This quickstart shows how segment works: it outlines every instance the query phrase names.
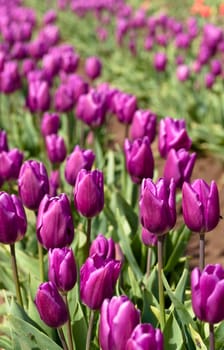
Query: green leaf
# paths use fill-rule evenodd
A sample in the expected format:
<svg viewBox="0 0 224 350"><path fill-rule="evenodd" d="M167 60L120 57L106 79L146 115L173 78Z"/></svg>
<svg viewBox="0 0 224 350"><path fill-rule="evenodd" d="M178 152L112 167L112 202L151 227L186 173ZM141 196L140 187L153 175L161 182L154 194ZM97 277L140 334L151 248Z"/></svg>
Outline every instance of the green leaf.
<svg viewBox="0 0 224 350"><path fill-rule="evenodd" d="M171 313L166 323L165 328L163 332L164 335L165 349L174 350L181 350L183 347L183 339L181 330L177 321L175 318L174 313Z"/></svg>
<svg viewBox="0 0 224 350"><path fill-rule="evenodd" d="M137 231L139 224L139 220L138 216L133 209L133 208L125 199L121 194L122 193L117 192L116 195L116 199L117 207L120 209L121 215L123 214L127 220L129 225L130 225L132 235L133 233L134 235Z"/></svg>
<svg viewBox="0 0 224 350"><path fill-rule="evenodd" d="M207 350L207 347L202 340L200 335L190 324L189 327L190 331L192 338L192 339L196 348L196 350Z"/></svg>
<svg viewBox="0 0 224 350"><path fill-rule="evenodd" d="M176 287L175 292L175 296L179 301L183 303L184 301L185 293L189 277L189 270L186 266L183 271L182 275Z"/></svg>
<svg viewBox="0 0 224 350"><path fill-rule="evenodd" d="M106 181L107 185L111 185L114 184L115 166L115 156L113 151L111 150L110 149L107 153L107 160L106 177Z"/></svg>

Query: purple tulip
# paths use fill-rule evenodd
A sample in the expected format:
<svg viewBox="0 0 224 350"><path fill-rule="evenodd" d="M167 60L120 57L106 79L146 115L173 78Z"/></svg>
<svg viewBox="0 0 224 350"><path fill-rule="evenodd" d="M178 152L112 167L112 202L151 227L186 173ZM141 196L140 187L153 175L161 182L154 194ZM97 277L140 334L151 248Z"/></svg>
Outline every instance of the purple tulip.
<svg viewBox="0 0 224 350"><path fill-rule="evenodd" d="M58 196L54 197L50 197L49 195L45 195L41 202L38 210L37 221L37 236L38 240L46 249L55 248L61 248L71 244L73 240L74 236L74 230L72 214L69 201L66 195L62 193Z"/></svg>
<svg viewBox="0 0 224 350"><path fill-rule="evenodd" d="M222 30L222 29L215 25L210 23L206 23L206 24L203 29L204 29L203 33L203 37L204 37L206 41L206 45L207 45L212 48L216 47L221 40L223 35Z"/></svg>
<svg viewBox="0 0 224 350"><path fill-rule="evenodd" d="M24 205L28 208L32 210L37 210L39 206L40 202L45 194L49 192L49 182L47 172L45 167L43 163L33 160L25 161L21 167L18 179L19 194Z"/></svg>
<svg viewBox="0 0 224 350"><path fill-rule="evenodd" d="M71 74L66 76L66 82L70 88L71 89L73 98L76 104L80 96L87 93L88 91L88 84L82 77L77 74Z"/></svg>
<svg viewBox="0 0 224 350"><path fill-rule="evenodd" d="M107 239L106 237L101 234L98 234L98 235L94 240L91 245L89 253L89 256L94 256L95 254L103 258L104 259L115 259L115 243L112 238Z"/></svg>
<svg viewBox="0 0 224 350"><path fill-rule="evenodd" d="M17 90L21 87L21 79L19 71L18 63L15 61L8 61L4 63L4 67L2 71L0 73L0 91L6 94L8 94L12 93Z"/></svg>
<svg viewBox="0 0 224 350"><path fill-rule="evenodd" d="M51 282L46 282L41 284L38 288L35 298L35 303L41 319L50 327L56 328L60 327L68 321L68 311L65 303L62 297L59 293L55 284Z"/></svg>
<svg viewBox="0 0 224 350"><path fill-rule="evenodd" d="M189 182L195 162L196 158L196 153L191 154L187 151L184 149L180 149L176 151L175 149L170 149L169 153L168 153L164 168L163 177L169 180L172 178L175 180L177 188L178 187L182 187L182 185L184 181Z"/></svg>
<svg viewBox="0 0 224 350"><path fill-rule="evenodd" d="M154 66L157 71L162 72L160 71L165 71L167 64L167 57L165 53L163 52L157 52L154 57Z"/></svg>
<svg viewBox="0 0 224 350"><path fill-rule="evenodd" d="M213 73L209 72L205 75L204 79L205 83L205 87L208 89L212 88L213 84L214 86L215 80L215 75Z"/></svg>
<svg viewBox="0 0 224 350"><path fill-rule="evenodd" d="M43 56L42 63L42 68L48 78L51 79L59 72L60 67L60 63L61 63L59 54L54 53L52 52L53 53L48 53Z"/></svg>
<svg viewBox="0 0 224 350"><path fill-rule="evenodd" d="M152 325L150 324L144 324L144 323L136 326L126 344L125 350L146 350L150 349L157 350L163 350L164 348L164 342L163 335L160 329L154 329Z"/></svg>
<svg viewBox="0 0 224 350"><path fill-rule="evenodd" d="M59 135L55 134L51 134L51 135L46 136L45 140L46 144L46 148L48 157L51 163L56 164L54 163L59 163L63 162L66 156L66 151L67 153L65 142L63 138Z"/></svg>
<svg viewBox="0 0 224 350"><path fill-rule="evenodd" d="M191 274L191 281L192 303L193 309L196 316L202 321L208 322L212 324L217 323L224 320L224 271L223 267L219 264L212 265L207 265L201 272L199 268L194 268Z"/></svg>
<svg viewBox="0 0 224 350"><path fill-rule="evenodd" d="M143 179L141 187L140 202L139 200L141 222L144 228L155 234L161 235L165 234L174 227L176 220L176 216L175 193L176 187L175 182L172 178L170 182L164 179L159 179L156 184L150 179Z"/></svg>
<svg viewBox="0 0 224 350"><path fill-rule="evenodd" d="M58 131L60 127L60 119L59 115L54 113L50 113L46 112L43 116L42 120L41 121L41 132L43 136L46 136L52 134L57 134Z"/></svg>
<svg viewBox="0 0 224 350"><path fill-rule="evenodd" d="M92 171L88 171L82 168L78 174L75 185L74 192L74 203L76 208L79 213L88 218L98 215L102 211L104 204L104 180L103 173L97 169Z"/></svg>
<svg viewBox="0 0 224 350"><path fill-rule="evenodd" d="M219 200L219 196L217 187L216 182L212 181L210 186L202 179L197 179L191 184L184 182L182 189L182 207L184 220L189 229L196 232L200 233L210 231L216 227L219 221L220 213Z"/></svg>
<svg viewBox="0 0 224 350"><path fill-rule="evenodd" d="M141 236L142 242L147 246L155 246L157 245L158 237L156 234L152 233L143 227L142 229Z"/></svg>
<svg viewBox="0 0 224 350"><path fill-rule="evenodd" d="M15 195L11 195L5 192L0 192L0 243L7 244L12 244L20 240L24 237L27 227L27 221L25 211L23 207L22 203L19 198Z"/></svg>
<svg viewBox="0 0 224 350"><path fill-rule="evenodd" d="M5 151L7 152L9 149L8 147L7 134L5 130L0 130L0 152Z"/></svg>
<svg viewBox="0 0 224 350"><path fill-rule="evenodd" d="M57 191L60 186L60 171L58 170L52 170L49 177L49 193L51 197L53 197L57 196Z"/></svg>
<svg viewBox="0 0 224 350"><path fill-rule="evenodd" d="M159 151L161 156L165 158L167 155L170 149L174 148L176 150L183 148L187 150L189 150L191 146L192 142L187 133L186 127L185 120L181 119L176 119L176 120L169 117L166 117L160 121L159 130Z"/></svg>
<svg viewBox="0 0 224 350"><path fill-rule="evenodd" d="M46 24L54 23L56 21L57 17L57 13L52 9L48 10L44 15L43 18L43 22L46 26Z"/></svg>
<svg viewBox="0 0 224 350"><path fill-rule="evenodd" d="M101 75L102 65L102 64L99 58L94 56L93 56L86 58L85 67L85 71L88 77L93 80L97 78Z"/></svg>
<svg viewBox="0 0 224 350"><path fill-rule="evenodd" d="M190 70L188 66L184 64L180 64L182 65L178 65L176 70L176 74L179 81L185 81L189 78L190 74Z"/></svg>
<svg viewBox="0 0 224 350"><path fill-rule="evenodd" d="M77 280L77 270L75 258L73 252L71 248L64 247L62 248L58 248L50 249L48 253L48 274L49 280L53 282L57 287L60 291L67 292L73 288Z"/></svg>
<svg viewBox="0 0 224 350"><path fill-rule="evenodd" d="M100 309L104 299L109 298L113 296L116 283L119 276L120 271L121 267L121 262L111 259L105 259L95 254L94 256L88 257L86 261L82 266L80 272L80 296L83 303L87 305L91 309Z"/></svg>
<svg viewBox="0 0 224 350"><path fill-rule="evenodd" d="M37 68L36 66L36 62L32 59L30 58L26 58L28 59L23 60L22 65L22 75L26 77L28 77L28 75L29 73Z"/></svg>
<svg viewBox="0 0 224 350"><path fill-rule="evenodd" d="M67 84L61 84L55 92L54 99L54 103L56 111L61 112L66 112L71 111L74 106L75 101L73 95L71 87Z"/></svg>
<svg viewBox="0 0 224 350"><path fill-rule="evenodd" d="M49 88L48 84L46 81L42 81L36 80L37 81L30 82L28 88L28 94L26 103L31 112L43 112L49 109L51 100Z"/></svg>
<svg viewBox="0 0 224 350"><path fill-rule="evenodd" d="M81 120L88 125L92 127L97 127L101 126L104 122L106 114L106 101L105 96L97 91L92 89L87 94L83 95L80 96L78 100L76 110L76 114L77 118Z"/></svg>
<svg viewBox="0 0 224 350"><path fill-rule="evenodd" d="M73 47L72 49L68 49L64 50L61 54L61 70L62 70L67 73L71 73L75 72L78 66L79 62L79 56L75 51L74 53Z"/></svg>
<svg viewBox="0 0 224 350"><path fill-rule="evenodd" d="M114 296L111 300L107 299L103 302L101 309L100 315L99 334L99 342L102 350L124 350L126 345L127 341L131 335L135 327L139 324L140 320L140 312L128 298L127 296L122 295L120 296Z"/></svg>
<svg viewBox="0 0 224 350"><path fill-rule="evenodd" d="M115 109L115 114L117 115L118 119L121 123L130 124L131 124L134 114L137 108L137 101L135 96L134 95L130 95L122 92L114 94L113 101Z"/></svg>
<svg viewBox="0 0 224 350"><path fill-rule="evenodd" d="M211 67L211 73L215 76L217 76L221 74L222 72L222 64L220 60L215 59L213 60L212 60L210 65Z"/></svg>
<svg viewBox="0 0 224 350"><path fill-rule="evenodd" d="M137 183L141 183L143 178L152 178L154 169L154 160L150 144L150 139L146 136L142 139L136 139L131 143L127 138L125 141L124 148L126 160L126 167L130 175L133 182Z"/></svg>
<svg viewBox="0 0 224 350"><path fill-rule="evenodd" d="M92 150L88 149L86 150L82 149L77 145L71 154L67 156L65 166L65 178L68 183L73 186L75 185L77 176L80 170L82 169L91 170L91 168L95 159L95 155Z"/></svg>
<svg viewBox="0 0 224 350"><path fill-rule="evenodd" d="M148 136L151 144L154 141L156 133L156 122L157 118L155 114L148 110L137 110L134 114L130 129L130 133L131 139L143 138L144 136Z"/></svg>
<svg viewBox="0 0 224 350"><path fill-rule="evenodd" d="M17 149L13 149L7 152L5 151L0 152L0 165L1 163L0 172L0 177L4 180L6 180L17 179L19 174L20 168L22 164L23 158L23 153Z"/></svg>

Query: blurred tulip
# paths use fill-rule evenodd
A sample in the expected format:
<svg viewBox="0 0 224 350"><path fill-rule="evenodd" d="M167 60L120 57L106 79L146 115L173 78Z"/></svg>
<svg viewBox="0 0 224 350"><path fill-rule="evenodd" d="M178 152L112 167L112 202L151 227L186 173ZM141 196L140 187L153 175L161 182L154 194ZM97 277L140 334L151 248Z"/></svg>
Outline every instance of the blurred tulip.
<svg viewBox="0 0 224 350"><path fill-rule="evenodd" d="M107 299L103 302L101 309L100 315L99 332L99 342L102 350L124 350L126 345L127 341L131 335L134 329L140 322L140 312L128 298L127 296L122 295L120 296L114 296L111 300Z"/></svg>
<svg viewBox="0 0 224 350"><path fill-rule="evenodd" d="M126 124L131 124L134 114L137 108L137 101L135 96L133 95L129 95L125 93L121 92L119 92L114 95L113 101L115 108L115 113L117 116L119 121Z"/></svg>
<svg viewBox="0 0 224 350"><path fill-rule="evenodd" d="M8 147L7 134L5 130L0 130L0 152L4 151L8 151L9 150Z"/></svg>
<svg viewBox="0 0 224 350"><path fill-rule="evenodd" d="M151 324L143 323L136 326L126 344L125 350L146 350L150 349L157 350L163 350L164 348L164 344L163 335L160 329L155 329Z"/></svg>
<svg viewBox="0 0 224 350"><path fill-rule="evenodd" d="M86 262L82 266L80 272L80 296L83 303L87 305L91 310L100 309L104 299L112 297L114 293L114 289L120 272L121 266L121 262L111 259L105 259L95 254L91 257L87 258Z"/></svg>
<svg viewBox="0 0 224 350"><path fill-rule="evenodd" d="M144 136L148 136L151 144L154 141L156 133L156 119L157 119L156 115L152 112L148 110L137 110L134 114L130 129L130 133L131 139L143 138Z"/></svg>
<svg viewBox="0 0 224 350"><path fill-rule="evenodd" d="M51 134L51 135L46 136L45 140L46 144L46 148L48 157L50 161L50 162L54 164L63 162L66 156L66 151L67 153L65 142L63 138L59 135L55 134Z"/></svg>
<svg viewBox="0 0 224 350"><path fill-rule="evenodd" d="M38 288L35 298L35 303L41 319L50 327L56 328L60 327L68 321L68 311L65 303L62 297L59 293L55 284L51 282L46 282L41 284Z"/></svg>
<svg viewBox="0 0 224 350"><path fill-rule="evenodd" d="M93 80L97 78L101 75L102 65L102 64L99 58L94 56L93 56L86 58L85 67L85 71L88 77Z"/></svg>
<svg viewBox="0 0 224 350"><path fill-rule="evenodd" d="M49 87L46 81L41 81L35 80L37 81L30 82L28 86L28 94L26 103L31 112L42 112L48 110L50 106L51 97L50 94Z"/></svg>
<svg viewBox="0 0 224 350"><path fill-rule="evenodd" d="M38 211L36 228L38 241L47 249L54 248L61 248L71 244L73 240L74 236L74 230L72 214L69 201L66 195L62 193L58 196L54 197L50 197L49 195L45 195L40 204Z"/></svg>
<svg viewBox="0 0 224 350"><path fill-rule="evenodd" d="M54 104L56 111L61 112L66 112L70 111L74 107L75 101L73 95L72 88L67 84L61 84L57 89L55 92L54 97Z"/></svg>
<svg viewBox="0 0 224 350"><path fill-rule="evenodd" d="M213 73L209 72L205 75L204 79L205 83L205 86L207 89L211 89L215 82L215 75Z"/></svg>
<svg viewBox="0 0 224 350"><path fill-rule="evenodd" d="M59 115L54 113L50 113L46 112L43 116L41 122L41 132L43 136L46 136L52 134L57 134L58 131L60 127L60 119Z"/></svg>
<svg viewBox="0 0 224 350"><path fill-rule="evenodd" d="M189 78L190 74L190 70L188 66L184 64L180 64L182 65L178 65L176 70L176 74L179 81L185 81Z"/></svg>
<svg viewBox="0 0 224 350"><path fill-rule="evenodd" d="M189 229L196 232L200 233L210 231L216 227L219 221L220 213L219 200L219 196L217 187L216 182L212 181L210 186L202 179L197 179L191 184L184 182L182 189L182 207L184 220Z"/></svg>
<svg viewBox="0 0 224 350"><path fill-rule="evenodd" d="M21 79L19 71L18 63L15 61L8 61L4 63L4 65L3 69L0 73L0 91L3 93L8 94L12 93L17 90L21 87Z"/></svg>
<svg viewBox="0 0 224 350"><path fill-rule="evenodd" d="M7 152L5 151L0 152L0 165L1 163L0 172L0 177L4 180L6 180L17 179L19 174L20 168L22 164L23 158L23 154L20 150L16 149L13 149Z"/></svg>
<svg viewBox="0 0 224 350"><path fill-rule="evenodd" d="M167 64L167 57L165 53L161 52L157 52L154 56L154 66L157 71L162 72L160 71L165 71Z"/></svg>
<svg viewBox="0 0 224 350"><path fill-rule="evenodd" d="M115 243L112 238L107 239L106 237L99 233L92 243L90 248L89 255L90 256L94 256L95 254L103 258L104 259L115 259Z"/></svg>

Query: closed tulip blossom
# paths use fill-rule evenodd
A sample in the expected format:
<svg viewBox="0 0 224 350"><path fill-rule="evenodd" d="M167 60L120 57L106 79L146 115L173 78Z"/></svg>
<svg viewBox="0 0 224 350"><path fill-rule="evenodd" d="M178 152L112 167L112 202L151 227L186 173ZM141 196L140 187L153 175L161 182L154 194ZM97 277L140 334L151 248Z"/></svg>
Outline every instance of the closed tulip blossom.
<svg viewBox="0 0 224 350"><path fill-rule="evenodd" d="M92 150L88 149L81 149L77 144L71 154L67 156L65 164L65 178L68 183L73 186L75 185L76 179L78 174L81 169L91 170L91 168L95 159L95 155Z"/></svg>
<svg viewBox="0 0 224 350"><path fill-rule="evenodd" d="M186 128L186 124L184 119L173 119L169 117L166 117L160 121L159 130L159 151L161 156L165 158L167 155L170 149L173 148L176 150L183 148L187 150L189 150L191 146L192 142L192 141L188 135Z"/></svg>
<svg viewBox="0 0 224 350"><path fill-rule="evenodd" d="M69 245L72 243L74 236L74 230L72 214L69 201L66 195L62 193L58 196L54 197L50 197L49 195L45 195L43 199L40 204L38 211L36 229L38 241L47 249L54 248L61 248Z"/></svg>
<svg viewBox="0 0 224 350"><path fill-rule="evenodd" d="M153 155L151 150L150 141L146 135L143 139L136 139L131 143L127 138L125 141L124 148L126 160L126 167L130 175L133 182L137 183L141 183L143 178L152 178L154 169L154 160Z"/></svg>
<svg viewBox="0 0 224 350"><path fill-rule="evenodd" d="M182 207L184 220L189 229L196 232L201 233L205 232L210 231L216 227L219 221L220 216L219 197L217 186L213 180L209 186L203 179L197 179L191 184L184 182L182 189Z"/></svg>
<svg viewBox="0 0 224 350"><path fill-rule="evenodd" d="M136 326L126 344L125 350L146 350L150 349L157 350L163 350L164 348L164 342L163 335L160 329L156 329L150 324L144 323Z"/></svg>
<svg viewBox="0 0 224 350"><path fill-rule="evenodd" d="M0 130L0 152L4 151L8 151L9 150L8 147L7 134L5 130Z"/></svg>
<svg viewBox="0 0 224 350"><path fill-rule="evenodd" d="M189 78L190 74L190 70L188 66L185 64L181 64L180 66L179 64L176 70L176 74L179 81L185 81Z"/></svg>
<svg viewBox="0 0 224 350"><path fill-rule="evenodd" d="M115 243L112 238L107 239L106 237L101 234L98 234L98 235L92 243L90 248L89 255L90 256L97 255L103 258L103 259L107 259L109 258L111 259L115 259Z"/></svg>
<svg viewBox="0 0 224 350"><path fill-rule="evenodd" d="M37 81L30 82L28 87L27 106L30 110L32 112L42 112L48 110L50 106L51 99L49 87L48 83L45 81L41 81L35 80Z"/></svg>
<svg viewBox="0 0 224 350"><path fill-rule="evenodd" d="M88 77L93 80L100 76L101 75L102 65L102 64L99 58L94 56L87 58L85 64L85 71Z"/></svg>
<svg viewBox="0 0 224 350"><path fill-rule="evenodd" d="M182 187L182 185L184 181L189 182L195 162L196 158L196 153L194 153L190 154L189 152L184 149L180 149L176 151L175 149L171 149L168 154L167 157L164 168L163 177L170 180L172 177L175 181L177 187Z"/></svg>
<svg viewBox="0 0 224 350"><path fill-rule="evenodd" d="M48 276L50 281L54 282L57 287L60 291L67 292L73 288L77 280L77 270L75 258L72 249L67 247L59 248L50 249L48 253Z"/></svg>
<svg viewBox="0 0 224 350"><path fill-rule="evenodd" d="M8 180L17 179L19 174L20 168L22 164L23 158L23 154L20 150L16 149L13 149L7 152L5 151L0 152L0 165L1 163L0 172L0 177L4 180Z"/></svg>
<svg viewBox="0 0 224 350"><path fill-rule="evenodd" d="M176 187L175 182L172 178L170 182L162 178L155 183L150 179L143 179L141 187L140 202L139 200L141 222L144 228L153 233L159 235L163 235L167 233L175 225L176 219L176 208L175 197Z"/></svg>
<svg viewBox="0 0 224 350"><path fill-rule="evenodd" d="M142 241L145 245L150 247L155 246L157 245L158 237L156 234L152 233L143 227L142 229L141 236Z"/></svg>
<svg viewBox="0 0 224 350"><path fill-rule="evenodd" d="M74 190L74 203L76 208L79 213L88 218L91 218L97 215L102 211L104 204L104 180L103 173L97 169L92 171L88 171L82 168L78 174L75 185Z"/></svg>
<svg viewBox="0 0 224 350"><path fill-rule="evenodd" d="M45 194L49 192L49 181L46 169L43 163L33 160L28 160L23 163L20 169L18 180L18 185L20 197L24 205L28 208L32 210L37 210L41 201Z"/></svg>
<svg viewBox="0 0 224 350"><path fill-rule="evenodd" d="M46 144L47 154L50 161L50 162L54 164L63 162L66 156L66 151L67 153L65 142L63 138L59 135L55 134L51 134L51 135L46 136L45 140Z"/></svg>
<svg viewBox="0 0 224 350"><path fill-rule="evenodd" d="M60 119L59 115L54 113L50 113L46 112L43 116L41 122L41 132L44 137L48 136L46 135L56 134L58 131L60 127Z"/></svg>
<svg viewBox="0 0 224 350"><path fill-rule="evenodd" d="M192 303L193 309L196 316L202 321L208 322L212 324L218 323L224 320L224 271L223 267L219 264L210 265L209 263L201 272L198 267L194 268L191 274L191 281Z"/></svg>
<svg viewBox="0 0 224 350"><path fill-rule="evenodd" d="M59 293L55 284L51 282L45 282L41 284L38 288L35 298L35 303L41 319L50 327L55 328L61 327L63 325L68 321L68 311L65 303L62 297Z"/></svg>
<svg viewBox="0 0 224 350"><path fill-rule="evenodd" d="M59 86L55 92L54 97L54 104L56 111L61 112L67 112L71 111L74 106L75 102L73 95L72 89L69 85L64 83Z"/></svg>
<svg viewBox="0 0 224 350"><path fill-rule="evenodd" d="M111 300L107 299L103 302L100 313L99 336L99 342L102 350L124 350L127 342L133 331L135 327L139 324L140 320L140 312L128 298L127 296L122 295L120 296L114 296Z"/></svg>
<svg viewBox="0 0 224 350"><path fill-rule="evenodd" d="M130 133L131 139L143 138L144 136L148 136L151 144L154 141L156 133L156 120L157 118L155 114L148 110L137 110L134 115L131 125L130 129Z"/></svg>
<svg viewBox="0 0 224 350"><path fill-rule="evenodd" d="M21 200L15 195L11 195L5 192L0 192L0 243L7 244L12 244L20 240L24 237L27 227L27 221L25 211L22 204Z"/></svg>
<svg viewBox="0 0 224 350"><path fill-rule="evenodd" d="M2 71L0 73L0 91L6 94L8 94L12 93L17 90L21 87L21 77L19 71L19 67L17 61L8 61L4 63L4 67Z"/></svg>
<svg viewBox="0 0 224 350"><path fill-rule="evenodd" d="M91 257L87 258L86 262L82 266L80 272L80 295L82 302L88 306L92 310L100 309L104 299L109 298L113 296L116 283L119 276L120 271L121 267L121 262L117 261L113 259L104 259L96 254Z"/></svg>
<svg viewBox="0 0 224 350"><path fill-rule="evenodd" d="M157 52L154 57L154 66L155 68L158 72L165 71L167 64L167 57L165 53L163 52Z"/></svg>
<svg viewBox="0 0 224 350"><path fill-rule="evenodd" d="M121 123L130 124L131 124L134 114L137 108L137 101L135 96L134 95L130 95L122 92L119 93L119 92L114 95L113 100L115 111L116 116L117 114L118 119Z"/></svg>

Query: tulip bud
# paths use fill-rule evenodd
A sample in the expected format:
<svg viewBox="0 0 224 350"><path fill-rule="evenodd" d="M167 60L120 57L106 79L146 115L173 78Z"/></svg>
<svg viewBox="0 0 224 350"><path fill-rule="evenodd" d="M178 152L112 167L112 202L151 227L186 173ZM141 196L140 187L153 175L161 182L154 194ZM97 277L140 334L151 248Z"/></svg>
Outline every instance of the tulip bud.
<svg viewBox="0 0 224 350"><path fill-rule="evenodd" d="M85 64L85 71L88 77L93 80L100 76L101 74L102 66L101 62L98 57L91 56L93 57L87 57Z"/></svg>
<svg viewBox="0 0 224 350"><path fill-rule="evenodd" d="M60 291L67 292L73 288L77 280L77 271L75 258L73 252L71 248L64 247L62 248L58 248L50 249L48 253L48 276L50 281L54 282L57 287Z"/></svg>
<svg viewBox="0 0 224 350"><path fill-rule="evenodd" d="M71 154L67 156L65 166L65 178L68 183L73 186L75 185L77 176L80 170L82 169L91 170L91 168L95 159L95 155L92 150L87 149L87 150L82 149L77 145Z"/></svg>
<svg viewBox="0 0 224 350"><path fill-rule="evenodd" d="M219 221L220 213L219 200L219 196L217 187L216 182L212 181L210 186L202 179L197 179L191 184L184 182L182 189L182 207L184 220L189 229L196 232L200 233L210 231L216 227Z"/></svg>
<svg viewBox="0 0 224 350"><path fill-rule="evenodd" d="M19 174L20 169L23 159L23 153L17 149L13 149L7 152L5 151L0 152L0 162L1 166L0 171L0 177L4 180L6 180L17 179Z"/></svg>
<svg viewBox="0 0 224 350"><path fill-rule="evenodd" d="M149 139L146 135L143 139L135 139L132 144L127 138L125 141L124 148L126 160L126 167L130 175L133 182L137 183L141 183L143 178L152 178L154 169L154 161L150 145Z"/></svg>
<svg viewBox="0 0 224 350"><path fill-rule="evenodd" d="M0 152L5 151L6 151L7 153L8 149L7 134L5 130L0 130Z"/></svg>
<svg viewBox="0 0 224 350"><path fill-rule="evenodd" d="M150 349L157 350L163 350L164 348L164 344L163 335L160 329L154 329L152 325L146 323L145 325L144 323L136 326L127 342L125 349L126 350L146 350Z"/></svg>
<svg viewBox="0 0 224 350"><path fill-rule="evenodd" d="M92 171L88 171L82 168L78 174L75 185L74 192L74 203L76 208L79 213L86 217L90 218L97 215L102 211L104 204L104 182L103 173L97 169Z"/></svg>
<svg viewBox="0 0 224 350"><path fill-rule="evenodd" d="M162 72L160 71L165 71L167 63L167 57L165 53L163 52L159 52L155 54L154 59L154 66L157 71Z"/></svg>
<svg viewBox="0 0 224 350"><path fill-rule="evenodd" d="M45 167L43 163L33 160L25 161L21 167L18 179L19 194L24 205L28 208L32 210L37 210L39 206L40 202L45 194L49 192L49 182L47 172Z"/></svg>
<svg viewBox="0 0 224 350"><path fill-rule="evenodd" d="M117 115L118 119L121 123L130 124L131 124L134 114L137 108L137 101L135 96L126 94L127 93L119 92L121 93L116 93L113 98L114 105L115 109L115 114Z"/></svg>
<svg viewBox="0 0 224 350"><path fill-rule="evenodd" d="M184 64L181 64L180 66L179 64L176 70L176 73L178 80L182 82L183 81L187 80L189 78L190 74L190 70L188 66Z"/></svg>
<svg viewBox="0 0 224 350"><path fill-rule="evenodd" d="M202 321L208 322L212 324L217 323L224 320L224 271L223 267L219 264L212 265L207 265L201 272L199 268L194 268L191 274L191 281L192 303L193 309L196 316Z"/></svg>
<svg viewBox="0 0 224 350"><path fill-rule="evenodd" d="M75 101L73 96L73 92L71 86L67 84L61 84L57 89L55 92L54 99L54 103L56 111L61 112L67 112L71 110L74 106Z"/></svg>
<svg viewBox="0 0 224 350"><path fill-rule="evenodd" d="M46 136L45 140L46 144L47 154L50 161L54 164L63 162L66 156L66 146L63 138L60 136L56 134L52 134L47 136Z"/></svg>
<svg viewBox="0 0 224 350"><path fill-rule="evenodd" d="M37 221L37 236L38 240L46 249L55 248L61 248L71 244L73 240L74 236L74 230L72 214L69 201L66 194L61 194L56 197L50 197L49 195L45 195L41 202L38 210Z"/></svg>
<svg viewBox="0 0 224 350"><path fill-rule="evenodd" d="M142 242L147 246L155 246L157 245L158 237L156 234L152 233L143 227L142 229L141 236Z"/></svg>
<svg viewBox="0 0 224 350"><path fill-rule="evenodd" d="M27 223L25 211L20 200L17 196L13 195L9 195L8 193L4 192L0 192L0 242L4 244L12 244L22 239L25 234L27 227Z"/></svg>
<svg viewBox="0 0 224 350"><path fill-rule="evenodd" d="M184 181L189 182L192 172L196 158L196 153L191 154L187 151L185 149L181 149L176 151L175 149L171 149L168 154L164 168L164 178L168 179L169 181L172 177L175 181L177 187L181 187Z"/></svg>
<svg viewBox="0 0 224 350"><path fill-rule="evenodd" d="M172 178L170 182L160 178L156 184L150 179L144 179L141 187L140 202L139 200L141 222L144 228L155 234L161 235L165 234L175 225L176 219L175 192L176 188L175 183Z"/></svg>
<svg viewBox="0 0 224 350"><path fill-rule="evenodd" d="M159 134L159 151L161 156L165 158L167 155L170 149L173 148L176 150L183 148L187 150L189 150L191 146L192 142L187 133L186 127L185 120L181 119L176 119L176 120L169 117L166 117L160 121Z"/></svg>
<svg viewBox="0 0 224 350"><path fill-rule="evenodd" d="M212 88L213 84L214 86L215 80L216 78L214 74L210 72L209 72L205 75L204 79L206 88L208 89Z"/></svg>
<svg viewBox="0 0 224 350"><path fill-rule="evenodd" d="M114 293L114 289L120 272L121 266L121 262L111 259L105 259L95 254L94 256L87 258L86 262L82 266L80 272L80 296L83 303L87 305L91 309L99 309L101 306L104 299L112 297Z"/></svg>
<svg viewBox="0 0 224 350"><path fill-rule="evenodd" d="M53 282L47 282L40 284L35 297L35 303L41 319L50 327L56 328L60 327L68 321L68 311L65 303L62 297L59 293L56 286Z"/></svg>
<svg viewBox="0 0 224 350"><path fill-rule="evenodd" d="M58 114L50 113L45 113L41 121L41 132L43 136L46 136L52 134L57 134L58 131L60 126L60 118Z"/></svg>
<svg viewBox="0 0 224 350"><path fill-rule="evenodd" d="M140 321L140 312L128 298L128 297L123 295L121 296L114 296L111 300L107 299L103 302L101 309L100 315L99 334L99 342L102 350L109 350L113 349L120 350L124 350L127 342L132 332L137 325Z"/></svg>
<svg viewBox="0 0 224 350"><path fill-rule="evenodd" d="M4 63L4 67L2 71L0 73L0 91L6 94L8 94L12 93L17 90L21 87L21 79L19 71L18 63L15 61L8 61Z"/></svg>
<svg viewBox="0 0 224 350"><path fill-rule="evenodd" d="M50 106L50 100L51 100L49 88L48 84L46 81L42 81L36 80L37 81L30 82L28 88L27 107L29 108L31 112L42 112L48 110Z"/></svg>
<svg viewBox="0 0 224 350"><path fill-rule="evenodd" d="M130 129L130 133L131 139L143 138L144 136L148 136L151 144L154 141L156 133L156 115L150 111L148 110L137 110L134 115L131 125Z"/></svg>
<svg viewBox="0 0 224 350"><path fill-rule="evenodd" d="M92 242L89 253L89 256L93 256L95 254L103 258L104 259L115 259L115 243L112 239L112 238L107 239L106 237L101 234L99 234L93 242Z"/></svg>

